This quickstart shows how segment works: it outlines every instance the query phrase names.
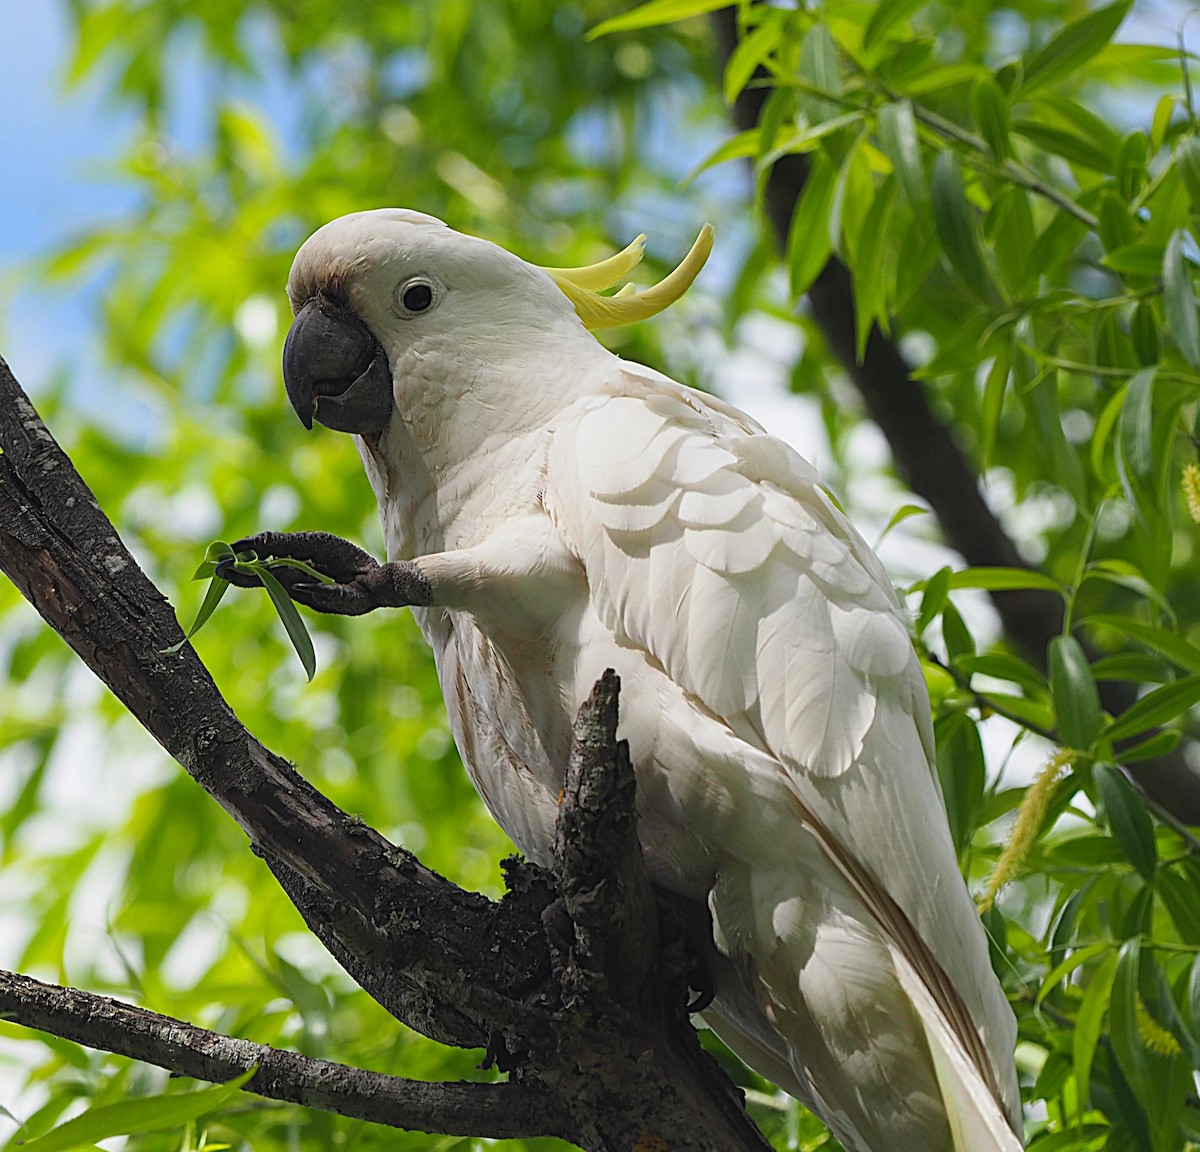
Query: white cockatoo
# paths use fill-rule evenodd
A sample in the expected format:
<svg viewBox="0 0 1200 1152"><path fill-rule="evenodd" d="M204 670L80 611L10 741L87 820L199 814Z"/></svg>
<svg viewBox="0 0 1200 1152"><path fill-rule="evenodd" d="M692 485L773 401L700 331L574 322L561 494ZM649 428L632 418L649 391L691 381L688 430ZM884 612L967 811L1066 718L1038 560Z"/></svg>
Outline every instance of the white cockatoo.
<svg viewBox="0 0 1200 1152"><path fill-rule="evenodd" d="M1021 1147L1013 1017L990 966L984 932L958 869L937 780L927 691L898 600L881 564L795 451L735 408L607 351L589 331L647 317L683 294L712 247L708 226L681 267L652 289L601 296L641 259L641 241L590 269L544 269L416 211L388 209L349 215L320 228L298 251L287 286L296 317L284 351L284 381L301 420L353 433L383 517L388 563L355 551L329 586L292 587L295 599L328 612L410 605L434 652L456 744L485 803L524 855L548 865L574 714L606 667L622 677L621 724L637 773L640 838L653 882L709 906L717 955L707 1022L743 1060L817 1112L851 1152L1011 1152ZM262 534L247 541L262 554L323 558L314 534Z"/></svg>

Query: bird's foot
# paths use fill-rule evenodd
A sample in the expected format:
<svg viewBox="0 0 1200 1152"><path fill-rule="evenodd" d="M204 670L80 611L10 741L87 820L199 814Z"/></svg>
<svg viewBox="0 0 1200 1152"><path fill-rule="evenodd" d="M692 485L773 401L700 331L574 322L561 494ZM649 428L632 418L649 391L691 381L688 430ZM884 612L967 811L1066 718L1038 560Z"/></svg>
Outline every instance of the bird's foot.
<svg viewBox="0 0 1200 1152"><path fill-rule="evenodd" d="M411 560L381 564L354 543L327 532L284 533L267 531L236 541L231 547L237 556L251 551L279 581L294 601L320 612L345 615L361 615L381 607L426 606L431 603L431 583ZM215 574L241 587L255 587L262 583L256 574L238 570L231 558L219 563ZM288 564L288 560L302 562L326 580L314 579L312 573Z"/></svg>

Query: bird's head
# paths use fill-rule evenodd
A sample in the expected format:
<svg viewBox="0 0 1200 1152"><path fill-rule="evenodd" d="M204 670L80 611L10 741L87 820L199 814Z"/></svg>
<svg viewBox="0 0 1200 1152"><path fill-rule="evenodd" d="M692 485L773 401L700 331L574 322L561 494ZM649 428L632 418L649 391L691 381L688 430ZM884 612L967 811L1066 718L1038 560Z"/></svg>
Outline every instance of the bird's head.
<svg viewBox="0 0 1200 1152"><path fill-rule="evenodd" d="M388 424L405 377L437 364L466 384L478 378L482 366L510 357L516 363L538 348L553 355L560 339L579 339L585 329L611 327L643 319L665 308L688 288L711 250L712 229L707 224L685 262L659 284L638 294L628 286L612 296L600 295L624 277L641 259L644 236L605 262L579 269L539 268L486 241L456 232L434 217L403 209L383 209L344 216L320 228L297 252L287 289L295 315L283 352L283 373L289 399L306 428L315 420L333 429L367 435L380 433Z"/></svg>

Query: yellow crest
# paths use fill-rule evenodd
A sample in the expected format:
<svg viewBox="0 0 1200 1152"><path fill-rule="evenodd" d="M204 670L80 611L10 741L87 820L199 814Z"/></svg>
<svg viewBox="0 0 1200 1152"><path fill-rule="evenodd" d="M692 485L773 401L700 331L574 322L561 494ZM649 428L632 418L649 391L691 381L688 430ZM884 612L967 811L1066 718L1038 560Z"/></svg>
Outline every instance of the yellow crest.
<svg viewBox="0 0 1200 1152"><path fill-rule="evenodd" d="M644 254L645 236L641 235L622 251L596 264L580 268L544 268L571 302L585 327L592 331L620 326L644 320L662 311L681 297L692 284L711 252L714 234L712 225L705 223L688 254L676 268L657 284L640 292L629 282L612 295L604 296L599 293L613 286L640 262Z"/></svg>

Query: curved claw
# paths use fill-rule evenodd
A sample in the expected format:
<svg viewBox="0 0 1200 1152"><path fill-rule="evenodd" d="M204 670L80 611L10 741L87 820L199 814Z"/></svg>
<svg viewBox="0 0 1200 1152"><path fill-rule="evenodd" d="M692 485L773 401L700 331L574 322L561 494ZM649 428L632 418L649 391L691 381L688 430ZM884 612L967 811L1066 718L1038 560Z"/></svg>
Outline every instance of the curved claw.
<svg viewBox="0 0 1200 1152"><path fill-rule="evenodd" d="M304 562L341 584L349 583L361 574L379 566L374 557L348 540L327 532L286 532L264 531L232 543L233 550L238 553L252 550L260 559L289 558Z"/></svg>

